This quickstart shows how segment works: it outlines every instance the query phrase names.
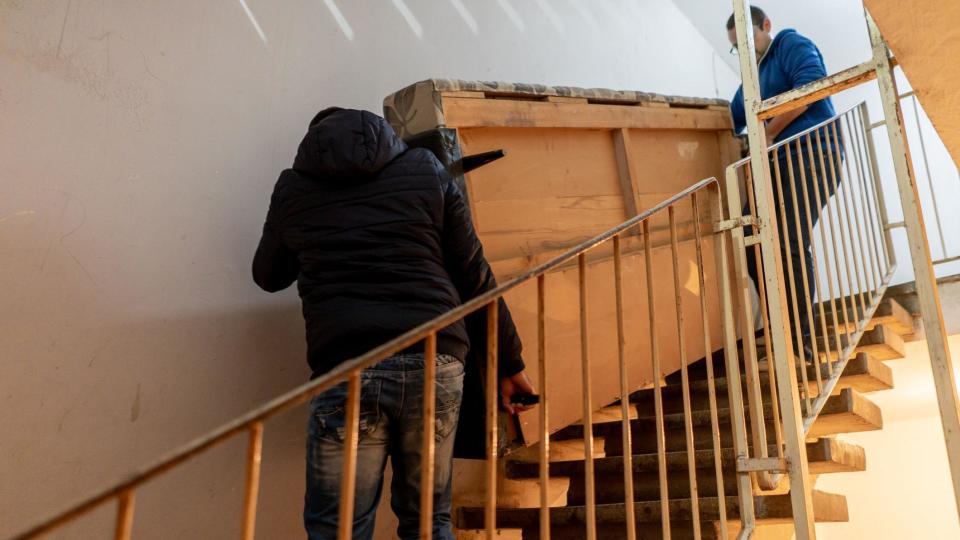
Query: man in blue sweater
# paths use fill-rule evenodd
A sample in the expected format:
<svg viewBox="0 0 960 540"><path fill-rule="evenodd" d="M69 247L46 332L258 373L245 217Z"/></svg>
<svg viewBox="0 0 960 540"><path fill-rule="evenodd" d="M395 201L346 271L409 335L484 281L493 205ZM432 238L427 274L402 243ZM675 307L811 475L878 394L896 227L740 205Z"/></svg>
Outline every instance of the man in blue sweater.
<svg viewBox="0 0 960 540"><path fill-rule="evenodd" d="M806 303L803 299L808 291L812 300L816 293L815 269L811 249L812 239L809 234L842 178L840 172L842 145L834 145L834 131L821 128L811 133L808 146L806 136L800 136L799 146L794 140L770 155L771 178L774 185L774 204L780 229L784 276L789 281L788 269L792 267L793 277L787 297L801 299L796 308L803 345L807 350L812 344ZM827 73L822 55L814 43L794 30L786 29L771 37L772 22L760 8L751 6L751 19L759 71L761 97L766 99L825 77ZM771 146L810 129L834 117L835 112L831 99L827 98L766 121L767 145ZM736 132L742 132L746 124L742 85L737 91L730 105ZM739 53L733 14L726 25L733 55ZM754 281L758 281L756 260L752 249L747 251L749 272ZM786 225L784 230L779 201L782 195ZM791 301L791 321L796 334L793 305ZM799 206L799 227L796 218L794 199ZM806 207L810 208L811 223L808 229ZM807 282L804 288L803 271L805 267ZM790 167L793 171L794 182L790 182ZM808 351L805 359L811 359Z"/></svg>

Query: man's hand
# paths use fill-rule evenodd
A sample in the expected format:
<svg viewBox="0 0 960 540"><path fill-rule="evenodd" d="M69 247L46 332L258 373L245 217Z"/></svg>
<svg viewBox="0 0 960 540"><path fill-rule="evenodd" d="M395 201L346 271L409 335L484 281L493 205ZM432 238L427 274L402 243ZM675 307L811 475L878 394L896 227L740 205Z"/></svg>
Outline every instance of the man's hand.
<svg viewBox="0 0 960 540"><path fill-rule="evenodd" d="M500 379L500 388L501 402L504 409L511 414L515 414L532 409L532 405L513 404L509 402L512 395L519 394L535 394L536 391L525 372L526 371L522 371L512 376Z"/></svg>

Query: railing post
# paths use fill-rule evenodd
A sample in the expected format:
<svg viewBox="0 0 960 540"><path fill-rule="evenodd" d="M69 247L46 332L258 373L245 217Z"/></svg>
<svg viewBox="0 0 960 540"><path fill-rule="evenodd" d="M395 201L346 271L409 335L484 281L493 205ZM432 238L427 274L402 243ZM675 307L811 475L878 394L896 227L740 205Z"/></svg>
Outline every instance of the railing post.
<svg viewBox="0 0 960 540"><path fill-rule="evenodd" d="M243 512L241 526L241 540L253 540L254 536L262 456L263 422L256 422L249 427L248 449L245 470L246 476Z"/></svg>
<svg viewBox="0 0 960 540"><path fill-rule="evenodd" d="M130 540L132 533L135 495L132 489L127 489L119 495L114 535L114 540Z"/></svg>
<svg viewBox="0 0 960 540"><path fill-rule="evenodd" d="M498 342L498 300L494 299L486 308L487 322L487 349L485 389L486 409L486 453L485 472L486 482L485 505L485 535L488 540L493 540L496 536L497 486L498 432L499 399Z"/></svg>
<svg viewBox="0 0 960 540"><path fill-rule="evenodd" d="M892 231L888 226L890 222L884 197L874 141L869 112L866 102L862 102L859 107L860 113L863 120L862 135L866 140L866 147L869 163L869 180L872 185L875 197L874 201L880 222L880 230L883 235L883 249L886 261L886 266L896 264L896 260L892 237Z"/></svg>
<svg viewBox="0 0 960 540"><path fill-rule="evenodd" d="M427 337L424 344L423 413L422 439L421 443L420 528L420 538L424 540L431 540L433 531L434 497L436 444L435 437L436 407L436 359L437 355L436 338L436 333L431 332Z"/></svg>
<svg viewBox="0 0 960 540"><path fill-rule="evenodd" d="M797 376L794 368L793 353L789 345L791 336L780 256L778 229L773 208L773 198L764 125L758 116L762 101L760 93L758 69L752 29L749 0L733 0L738 47L740 51L740 62L751 163L756 193L757 217L761 222L757 231L760 241L769 312L770 336L773 352L772 364L775 370L783 425L784 448L789 465L790 489L796 536L798 540L806 540L816 538L810 480L807 461L802 416L797 388Z"/></svg>
<svg viewBox="0 0 960 540"><path fill-rule="evenodd" d="M903 117L896 85L887 47L872 17L866 12L866 16L886 124L905 224L925 334L941 416L957 507L960 513L960 411L954 375L939 297L938 289L907 141L905 136Z"/></svg>

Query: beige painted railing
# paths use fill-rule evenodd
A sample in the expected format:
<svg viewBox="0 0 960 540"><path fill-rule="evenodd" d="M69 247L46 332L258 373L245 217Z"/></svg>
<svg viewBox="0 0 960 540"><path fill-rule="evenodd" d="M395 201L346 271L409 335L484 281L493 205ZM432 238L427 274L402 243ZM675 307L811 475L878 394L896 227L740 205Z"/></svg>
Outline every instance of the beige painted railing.
<svg viewBox="0 0 960 540"><path fill-rule="evenodd" d="M861 64L776 96L762 97L759 83L759 72L749 0L732 0L741 72L752 178L760 180L754 183L758 220L770 220L769 226L761 229L757 239L762 247L763 270L768 283L786 283L779 255L781 248L777 238L777 205L764 120L773 116L800 109L809 104L875 78L880 92L885 120L875 126L886 128L899 198L904 217L902 223L892 224L881 218L885 232L895 226L903 226L906 234L938 400L957 507L960 512L960 406L929 245L904 123L900 96L893 70L895 63L879 29L869 13L864 14L872 52L871 58ZM790 476L791 501L797 538L803 540L815 538L811 480L807 468L803 439L811 417L805 417L795 392L796 373L791 350L790 305L784 286L778 293L767 298L769 322L774 331L771 336L787 459L785 464ZM876 304L866 302L863 289L854 289L852 273L845 276L856 298L847 298L840 301L852 304L851 311L843 310L841 315L856 322ZM839 225L832 225L841 236L840 246L833 242L834 256L846 256L850 246L843 246L843 218L836 208L829 213ZM861 107L854 135L863 145L862 133L870 125L865 108ZM805 401L807 412L817 413L817 404ZM851 348L855 342L844 343L835 335L835 343ZM866 136L868 155L872 154L872 138ZM830 308L835 328L841 322ZM884 206L881 199L876 210L883 216ZM887 256L894 252L886 236ZM845 128L836 127L831 130L835 135ZM877 188L874 194L879 198L883 193ZM839 282L845 278L841 274L834 276ZM831 346L825 340L823 347L828 350ZM854 338L859 333L855 323ZM877 178L877 170L869 171Z"/></svg>
<svg viewBox="0 0 960 540"><path fill-rule="evenodd" d="M960 252L955 245L950 247L947 242L947 236L958 231L945 229L941 213L941 209L949 211L949 207L941 206L944 200L950 200L950 198L941 198L943 189L947 184L944 177L935 175L931 167L927 139L921 120L921 109L919 99L913 90L900 95L901 102L910 103L913 119L913 128L904 126L907 138L910 142L911 147L919 147L920 162L922 166L924 183L930 196L930 206L933 211L932 218L926 216L925 221L926 228L936 232L937 246L939 250L939 256L932 261L935 266L960 261ZM951 184L960 185L960 172L953 163L953 167L949 170L948 175L953 177ZM866 126L869 131L884 126L884 121ZM890 229L905 227L905 223L901 221L889 225ZM938 185L941 192L938 197ZM921 168L914 164L914 169Z"/></svg>
<svg viewBox="0 0 960 540"><path fill-rule="evenodd" d="M775 208L763 216L758 211L756 188L748 158L727 167L726 190L730 222L760 224L749 237L740 227L733 228L734 264L741 289L737 293L743 309L740 315L751 439L760 459L766 459L769 446L777 449L776 459L785 463L802 457L784 445L781 404L789 405L793 401L777 395L777 378L790 376L776 370L771 343L780 338L791 345L790 369L800 384L791 384L801 408L804 433L808 432L829 398L884 295L896 266L874 153L866 131L865 104L861 104L769 148ZM764 273L760 235L764 228L772 229L780 249L782 280ZM789 311L786 325L770 325L769 292L782 293ZM758 476L760 487L773 490L780 481L773 467ZM794 262L792 251L809 243L812 265ZM778 240L790 231L795 231L798 246ZM761 386L761 373L767 373L768 389ZM755 294L749 274L759 277ZM765 418L765 403L769 401L771 418ZM748 268L748 254L752 250L753 268ZM767 432L767 425L773 427L773 442ZM759 301L752 312L754 293ZM748 199L744 206L741 193Z"/></svg>

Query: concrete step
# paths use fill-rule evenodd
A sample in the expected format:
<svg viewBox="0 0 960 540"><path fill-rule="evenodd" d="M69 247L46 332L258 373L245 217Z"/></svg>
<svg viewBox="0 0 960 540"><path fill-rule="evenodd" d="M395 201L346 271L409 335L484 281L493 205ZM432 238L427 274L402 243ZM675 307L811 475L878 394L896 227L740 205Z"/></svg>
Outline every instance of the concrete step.
<svg viewBox="0 0 960 540"><path fill-rule="evenodd" d="M866 393L893 388L893 378L891 369L883 363L865 353L858 355L849 361L833 393L838 395L843 389L850 388L862 393ZM668 384L660 389L665 413L683 412L682 395L682 385L677 382ZM709 410L708 380L691 380L690 385L691 406L693 410ZM630 398L641 416L652 416L654 411L654 389L645 389L632 394ZM728 407L728 381L725 376L715 379L717 406L723 408ZM812 395L816 395L816 368L808 365L807 376ZM768 375L764 372L760 376L761 386L766 393L769 386ZM821 367L821 380L826 381L831 374L825 362ZM746 376L741 374L741 384L745 390ZM798 374L798 382L803 379Z"/></svg>
<svg viewBox="0 0 960 540"><path fill-rule="evenodd" d="M840 472L856 472L865 470L865 456L863 448L830 438L824 438L806 444L810 474L815 475ZM618 503L624 500L623 469L625 460L619 456L594 460L595 488L596 501L600 503ZM632 466L634 478L634 501L660 500L658 455L654 454L633 455ZM667 452L665 456L670 498L682 498L691 496L687 464L688 454L684 452ZM583 504L585 500L584 472L585 461L571 461L550 466L550 478L559 477L569 478L570 486L566 496L569 505ZM713 449L694 451L699 496L718 496ZM735 455L732 448L721 449L724 484L726 493L735 492ZM539 472L537 464L509 462L506 469L507 477L522 479L538 478ZM769 455L776 455L776 446L768 448Z"/></svg>
<svg viewBox="0 0 960 540"><path fill-rule="evenodd" d="M456 540L489 540L485 529L454 529L454 535ZM523 540L523 533L522 529L498 529L494 531L493 538L496 540Z"/></svg>
<svg viewBox="0 0 960 540"><path fill-rule="evenodd" d="M868 330L880 325L884 325L902 337L914 333L914 319L911 313L897 301L891 298L884 298L881 302L867 326ZM843 311L838 300L836 304L838 322L835 326L830 303L824 304L825 320L829 329L836 326L842 330L847 329L851 331L855 329L857 324L855 313L848 305L846 322L844 322ZM814 306L815 319L815 328L820 329L819 316L819 307Z"/></svg>
<svg viewBox="0 0 960 540"><path fill-rule="evenodd" d="M893 360L905 358L905 344L902 336L887 326L881 324L865 332L857 344L855 350L856 354L865 353L870 355L879 360ZM829 350L821 336L819 345L821 353L832 359L837 359L836 346L833 335L829 340ZM845 346L850 342L841 335L841 345Z"/></svg>
<svg viewBox="0 0 960 540"><path fill-rule="evenodd" d="M838 395L830 397L816 420L807 434L808 438L824 437L837 434L879 430L883 428L882 414L880 408L868 399L855 391L847 388Z"/></svg>
<svg viewBox="0 0 960 540"><path fill-rule="evenodd" d="M581 439L575 439L551 441L549 448L549 462L555 463L573 460L583 460L585 453L585 440ZM539 463L539 445L536 444L516 450L508 455L509 461L518 462ZM603 437L594 437L592 455L595 459L605 457L605 442Z"/></svg>
<svg viewBox="0 0 960 540"><path fill-rule="evenodd" d="M844 472L857 472L865 470L865 453L862 447L833 438L822 438L806 444L810 474L822 474ZM537 463L509 460L507 465L506 474L511 478L539 478L539 469ZM570 477L583 475L584 460L550 464L550 476ZM658 472L658 455L654 453L633 455L632 468L635 473ZM621 456L594 459L594 471L598 474L619 473L622 478L623 460ZM668 470L686 471L688 455L686 451L665 452L665 459ZM714 469L714 450L695 450L694 457L697 468ZM734 466L734 452L732 448L725 448L720 450L724 466ZM777 449L772 445L769 450L772 456Z"/></svg>
<svg viewBox="0 0 960 540"><path fill-rule="evenodd" d="M808 434L810 439L836 434L882 429L882 415L878 407L856 391L848 388L829 398L824 408ZM639 454L656 452L656 421L647 411L639 410L640 418L631 421L634 451ZM664 414L664 427L667 450L686 450L684 414L680 412ZM694 435L694 445L696 449L708 449L712 447L710 410L697 410L692 412L691 419ZM617 422L594 423L594 435L605 437L607 455L618 455L622 446L621 423ZM733 446L729 427L731 413L726 407L718 410L722 447ZM565 440L582 438L582 426L573 425L563 429L553 435L553 440ZM771 424L772 408L767 404L764 416L768 424Z"/></svg>
<svg viewBox="0 0 960 540"><path fill-rule="evenodd" d="M849 360L832 394L837 395L843 390L849 388L861 393L867 393L892 389L894 385L892 371L890 367L867 353L860 353ZM812 396L818 395L814 366L808 366L808 386ZM830 368L825 362L820 365L821 381L825 384L830 376ZM833 370L837 368L837 362L832 362Z"/></svg>
<svg viewBox="0 0 960 540"><path fill-rule="evenodd" d="M568 506L550 509L551 532L554 538L581 538L585 536L586 510L585 506ZM595 512L598 538L613 540L625 537L626 506L622 503L596 505ZM703 538L715 538L711 522L719 519L721 503L726 509L728 519L733 520L739 518L739 505L737 497L729 496L722 499L715 497L701 497L698 504ZM539 528L539 509L497 509L497 527L513 529L522 529L524 538L535 538ZM846 500L844 496L817 491L813 491L812 495L815 519L819 522L840 522L848 520ZM660 538L661 506L659 501L634 502L634 513L637 526L638 539ZM755 496L755 510L757 519L760 523L792 519L790 495ZM668 501L672 530L676 530L674 538L690 538L693 501L681 498ZM457 522L459 527L469 529L482 528L485 510L477 507L463 507L458 511Z"/></svg>

